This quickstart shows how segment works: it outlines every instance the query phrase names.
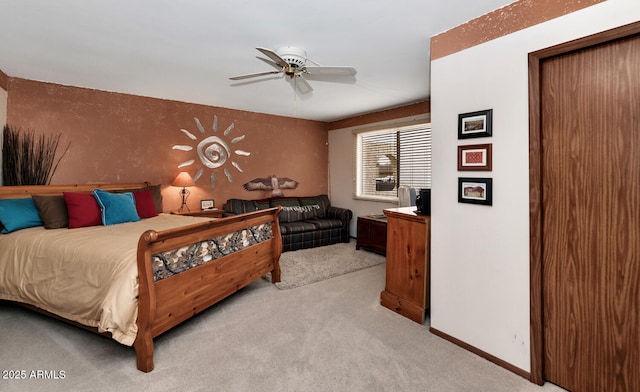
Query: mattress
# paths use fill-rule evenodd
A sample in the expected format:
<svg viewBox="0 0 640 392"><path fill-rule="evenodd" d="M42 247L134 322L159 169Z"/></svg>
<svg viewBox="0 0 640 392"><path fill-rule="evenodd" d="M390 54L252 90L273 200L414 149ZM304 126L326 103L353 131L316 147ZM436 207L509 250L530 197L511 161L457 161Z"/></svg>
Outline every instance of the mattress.
<svg viewBox="0 0 640 392"><path fill-rule="evenodd" d="M206 221L211 219L178 215L160 214L159 216L138 221L109 226L96 226L73 229L61 229L49 230L39 227L20 230L9 234L0 235L0 299L30 304L66 319L91 327L97 327L99 332L109 332L115 341L131 346L137 335L137 310L138 282L136 257L138 241L142 233L151 229L159 231Z"/></svg>

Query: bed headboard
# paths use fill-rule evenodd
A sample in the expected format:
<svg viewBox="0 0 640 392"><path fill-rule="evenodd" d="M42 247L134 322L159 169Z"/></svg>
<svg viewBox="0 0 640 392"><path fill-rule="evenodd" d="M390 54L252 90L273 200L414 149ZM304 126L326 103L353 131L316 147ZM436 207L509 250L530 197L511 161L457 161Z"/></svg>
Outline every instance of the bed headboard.
<svg viewBox="0 0 640 392"><path fill-rule="evenodd" d="M108 191L136 190L150 186L149 182L142 182L138 183L104 183L64 185L37 185L15 186L0 186L0 199L27 197L31 197L31 195L49 195L62 194L62 192L83 192L90 193L96 188Z"/></svg>

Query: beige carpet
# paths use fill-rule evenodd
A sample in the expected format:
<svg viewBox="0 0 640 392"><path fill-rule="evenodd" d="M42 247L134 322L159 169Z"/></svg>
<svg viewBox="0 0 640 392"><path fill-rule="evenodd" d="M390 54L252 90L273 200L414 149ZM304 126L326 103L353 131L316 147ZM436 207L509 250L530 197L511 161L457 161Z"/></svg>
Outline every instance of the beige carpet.
<svg viewBox="0 0 640 392"><path fill-rule="evenodd" d="M188 321L155 339L155 370L148 374L137 371L133 349L73 326L0 301L0 369L30 372L40 370L65 372L64 379L0 379L0 391L5 392L104 392L178 391L201 392L449 392L560 392L564 390L549 384L540 387L428 332L429 320L422 326L379 305L379 297L385 283L385 265L379 265L290 290L280 290L261 279Z"/></svg>
<svg viewBox="0 0 640 392"><path fill-rule="evenodd" d="M371 252L355 249L356 241L352 239L350 243L342 243L325 246L282 253L280 260L281 272L281 282L275 284L280 289L290 289L313 283L355 271L381 264L385 262L385 257ZM270 273L264 278L270 281Z"/></svg>

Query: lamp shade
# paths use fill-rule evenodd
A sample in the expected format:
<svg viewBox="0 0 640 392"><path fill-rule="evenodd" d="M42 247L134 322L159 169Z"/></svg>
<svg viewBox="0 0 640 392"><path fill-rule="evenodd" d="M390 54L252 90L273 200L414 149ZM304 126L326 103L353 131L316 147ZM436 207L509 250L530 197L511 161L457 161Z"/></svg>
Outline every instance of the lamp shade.
<svg viewBox="0 0 640 392"><path fill-rule="evenodd" d="M179 187L191 187L196 185L189 173L185 172L180 172L171 184L172 186Z"/></svg>

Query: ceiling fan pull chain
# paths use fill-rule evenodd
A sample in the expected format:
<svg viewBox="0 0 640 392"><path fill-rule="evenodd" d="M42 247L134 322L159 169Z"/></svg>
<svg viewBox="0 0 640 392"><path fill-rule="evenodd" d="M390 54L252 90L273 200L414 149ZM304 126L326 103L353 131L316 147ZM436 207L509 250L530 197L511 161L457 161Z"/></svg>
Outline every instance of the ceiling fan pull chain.
<svg viewBox="0 0 640 392"><path fill-rule="evenodd" d="M297 77L294 76L294 84L293 95L294 99L293 112L293 117L297 117Z"/></svg>

